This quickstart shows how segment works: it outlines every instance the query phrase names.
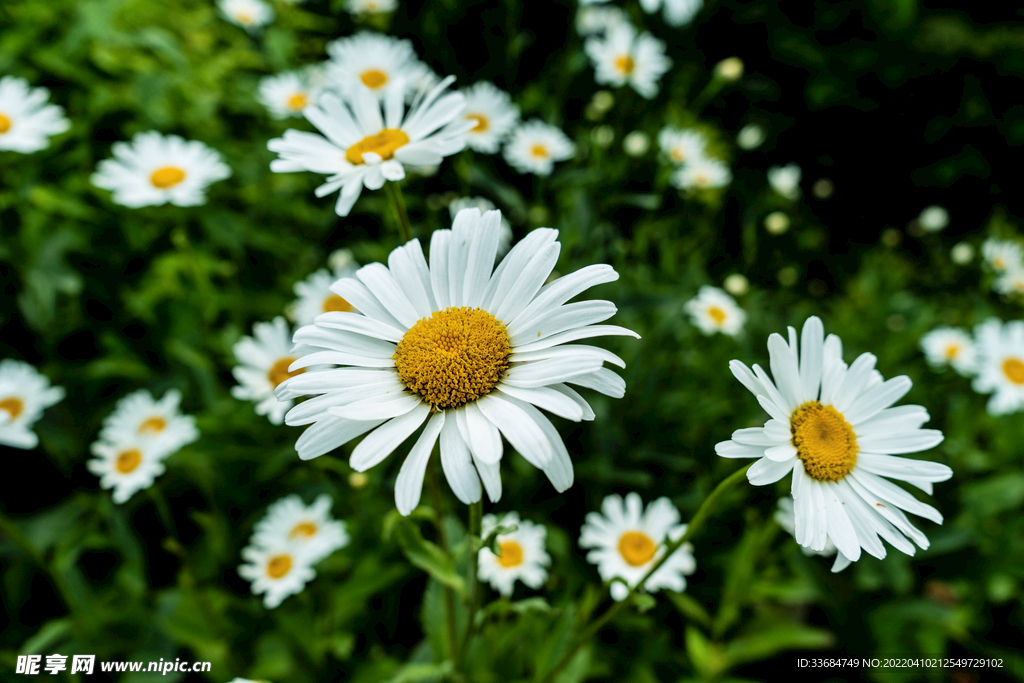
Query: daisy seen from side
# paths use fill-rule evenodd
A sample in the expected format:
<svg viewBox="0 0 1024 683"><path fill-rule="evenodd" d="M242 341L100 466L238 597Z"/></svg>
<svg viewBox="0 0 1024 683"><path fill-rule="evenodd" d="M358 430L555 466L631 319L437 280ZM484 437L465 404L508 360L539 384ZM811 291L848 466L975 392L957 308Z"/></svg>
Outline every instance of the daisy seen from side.
<svg viewBox="0 0 1024 683"><path fill-rule="evenodd" d="M668 127L659 132L658 143L661 150L673 164L681 164L699 159L704 157L707 142L701 132L691 129L680 129Z"/></svg>
<svg viewBox="0 0 1024 683"><path fill-rule="evenodd" d="M51 386L49 379L40 373L31 364L11 359L5 359L0 362L0 444L22 449L32 449L38 445L38 437L31 429L45 409L61 401L66 395L63 387Z"/></svg>
<svg viewBox="0 0 1024 683"><path fill-rule="evenodd" d="M273 7L262 0L218 0L217 5L224 17L230 22L245 29L250 32L254 32L269 24L274 20L275 14Z"/></svg>
<svg viewBox="0 0 1024 683"><path fill-rule="evenodd" d="M672 174L671 181L676 187L683 190L700 189L710 189L724 187L732 181L732 175L728 165L719 160L701 156L686 163Z"/></svg>
<svg viewBox="0 0 1024 683"><path fill-rule="evenodd" d="M629 85L648 100L658 93L658 82L671 65L671 61L665 54L665 44L648 33L639 34L632 25L626 23L615 27L602 38L592 37L585 42L584 49L594 65L596 83L617 86Z"/></svg>
<svg viewBox="0 0 1024 683"><path fill-rule="evenodd" d="M513 103L509 94L501 90L489 82L481 81L464 90L466 106L463 116L476 124L466 132L467 145L477 151L493 154L499 150L500 143L518 121L520 115L519 108Z"/></svg>
<svg viewBox="0 0 1024 683"><path fill-rule="evenodd" d="M295 348L291 341L292 331L283 317L277 315L272 322L260 322L253 325L253 337L244 336L233 346L233 352L238 363L231 371L239 384L231 389L232 396L239 400L254 402L256 415L266 415L272 424L281 424L287 411L292 407L294 401L277 399L274 389L287 379L306 371L304 367L293 371L288 368L300 355L308 350L301 347Z"/></svg>
<svg viewBox="0 0 1024 683"><path fill-rule="evenodd" d="M521 124L513 131L504 148L504 157L507 163L519 172L546 176L551 174L555 162L568 160L575 156L576 150L575 144L558 128L535 119Z"/></svg>
<svg viewBox="0 0 1024 683"><path fill-rule="evenodd" d="M181 414L179 407L182 397L181 392L175 389L169 389L158 402L148 390L139 390L119 400L114 410L104 421L100 434L101 439L116 442L123 440L137 439L156 446L158 450L166 455L170 455L186 445L195 442L200 436L193 416Z"/></svg>
<svg viewBox="0 0 1024 683"><path fill-rule="evenodd" d="M923 336L920 341L920 345L929 364L934 368L939 368L948 365L961 375L970 376L974 374L976 361L976 348L972 337L964 330L943 326L935 329Z"/></svg>
<svg viewBox="0 0 1024 683"><path fill-rule="evenodd" d="M1024 410L1024 321L1013 321L1006 323L991 317L975 329L977 352L976 376L973 381L973 389L979 393L992 395L987 405L988 412L993 415L1003 415Z"/></svg>
<svg viewBox="0 0 1024 683"><path fill-rule="evenodd" d="M718 332L731 336L735 336L741 332L747 316L731 296L723 290L712 286L705 285L700 288L697 296L687 302L684 306L685 311L689 314L693 323L706 335Z"/></svg>
<svg viewBox="0 0 1024 683"><path fill-rule="evenodd" d="M49 147L51 137L67 131L71 127L71 123L64 115L64 111L59 105L49 104L49 91L45 88L32 88L27 80L12 76L4 76L0 81L0 151L12 151L24 154L32 153Z"/></svg>
<svg viewBox="0 0 1024 683"><path fill-rule="evenodd" d="M547 568L551 563L551 559L545 549L546 527L526 520L521 520L517 512L508 512L500 518L492 514L484 515L482 522L482 538L486 538L496 527L518 525L517 530L496 536L496 545L500 553L496 555L488 548L479 549L478 563L480 579L487 582L506 598L511 596L517 579L531 589L539 589L547 579Z"/></svg>
<svg viewBox="0 0 1024 683"><path fill-rule="evenodd" d="M264 547L282 547L290 543L303 547L303 553L310 563L314 564L339 549L347 546L350 541L345 522L333 519L330 513L333 502L330 496L323 494L307 507L298 495L289 495L270 506L262 520L256 524L252 540L253 544Z"/></svg>

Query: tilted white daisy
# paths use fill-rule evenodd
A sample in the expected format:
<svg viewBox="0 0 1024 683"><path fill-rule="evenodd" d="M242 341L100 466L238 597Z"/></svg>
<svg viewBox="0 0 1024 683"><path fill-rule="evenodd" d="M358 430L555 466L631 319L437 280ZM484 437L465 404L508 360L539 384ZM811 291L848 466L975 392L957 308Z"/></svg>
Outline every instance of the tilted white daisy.
<svg viewBox="0 0 1024 683"><path fill-rule="evenodd" d="M148 390L139 390L119 400L114 410L104 421L100 434L101 439L116 442L124 440L138 439L145 443L152 444L166 456L176 452L185 445L195 442L200 437L194 417L180 414L179 406L182 396L180 391L171 388L158 402Z"/></svg>
<svg viewBox="0 0 1024 683"><path fill-rule="evenodd" d="M584 37L603 34L621 25L628 23L628 17L623 10L615 6L604 6L598 7L585 5L581 2L581 6L577 12L575 24L578 33Z"/></svg>
<svg viewBox="0 0 1024 683"><path fill-rule="evenodd" d="M537 407L574 421L595 419L592 409L568 384L586 387L617 398L625 391L623 379L602 366L606 361L623 367L623 360L601 348L566 343L602 335L639 335L622 327L594 324L613 316L617 308L608 301L566 302L592 286L619 278L609 265L593 265L544 285L561 251L556 230L542 228L532 231L494 268L494 258L500 231L500 212L465 209L456 216L451 230L437 230L431 235L429 268L417 239L391 252L387 267L376 262L333 284L331 290L353 303L360 312L330 312L295 333L294 342L316 349L290 366L293 371L324 363L349 367L308 372L287 380L276 389L279 400L316 395L288 411L288 425L311 425L297 440L296 448L301 459L315 458L369 431L352 452L349 465L360 473L378 464L425 424L400 470L396 484L396 504L401 515L409 514L419 503L425 470L434 445L440 439L441 465L455 495L465 504L481 500L481 480L492 502L501 498L499 463L503 453L501 434L529 462L543 471L560 493L573 484L572 462L556 429Z"/></svg>
<svg viewBox="0 0 1024 683"><path fill-rule="evenodd" d="M727 186L731 182L732 175L728 165L719 160L701 156L688 162L674 172L670 181L677 187L682 190L716 188Z"/></svg>
<svg viewBox="0 0 1024 683"><path fill-rule="evenodd" d="M397 0L346 0L346 10L353 14L374 14L387 13L395 11L398 5Z"/></svg>
<svg viewBox="0 0 1024 683"><path fill-rule="evenodd" d="M493 154L497 152L502 140L518 122L520 114L518 106L512 103L510 95L489 82L481 81L462 91L465 96L466 106L463 116L476 124L466 132L466 139L468 146L477 151Z"/></svg>
<svg viewBox="0 0 1024 683"><path fill-rule="evenodd" d="M311 171L330 175L315 193L319 198L341 190L336 206L337 215L347 216L364 187L371 190L380 189L386 181L397 181L405 178L405 165L423 166L440 163L442 159L463 149L466 143L464 134L474 123L461 117L464 107L464 96L456 91L441 95L454 78L448 77L426 95L415 99L406 113L403 101L404 86L400 80L390 86L382 104L367 88L354 85L345 101L332 93L323 93L317 103L307 107L302 114L325 135L289 129L283 136L269 141L268 148L279 154L279 158L271 162L271 170L278 172Z"/></svg>
<svg viewBox="0 0 1024 683"><path fill-rule="evenodd" d="M38 437L31 429L45 409L61 401L66 395L63 387L51 386L48 378L40 373L30 364L10 359L5 359L0 362L0 444L23 449L32 449L38 445Z"/></svg>
<svg viewBox="0 0 1024 683"><path fill-rule="evenodd" d="M640 0L641 7L648 13L655 13L663 6L665 22L673 26L680 26L690 23L703 7L704 0Z"/></svg>
<svg viewBox="0 0 1024 683"><path fill-rule="evenodd" d="M315 578L316 574L310 556L306 554L306 547L293 542L284 542L269 546L253 544L246 547L240 552L245 563L238 567L238 572L241 577L252 582L251 589L254 595L264 594L264 606L268 609L276 608L287 597L301 592L307 583Z"/></svg>
<svg viewBox="0 0 1024 683"><path fill-rule="evenodd" d="M681 129L666 127L659 134L658 139L659 147L672 163L679 164L697 160L704 157L707 142L701 132L691 129Z"/></svg>
<svg viewBox="0 0 1024 683"><path fill-rule="evenodd" d="M745 312L738 306L733 298L723 290L715 287L705 285L700 288L698 295L685 304L684 309L689 314L694 325L698 327L705 335L721 332L730 336L735 336L741 332L746 318Z"/></svg>
<svg viewBox="0 0 1024 683"><path fill-rule="evenodd" d="M71 125L60 106L47 103L49 99L49 91L45 88L32 88L27 80L12 76L4 76L0 81L0 151L11 151L26 154L48 148L50 137L67 131Z"/></svg>
<svg viewBox="0 0 1024 683"><path fill-rule="evenodd" d="M773 166L768 170L767 175L769 183L773 190L782 196L788 199L793 200L800 196L800 189L799 184L802 176L802 172L799 166L791 163L784 166Z"/></svg>
<svg viewBox="0 0 1024 683"><path fill-rule="evenodd" d="M237 399L256 402L255 411L257 415L266 415L272 424L281 424L287 411L292 407L294 401L277 399L274 389L287 379L307 371L303 368L292 371L288 368L298 357L310 349L293 346L291 339L291 330L283 317L278 316L271 322L261 322L253 324L253 337L243 336L232 349L239 364L231 370L239 385L231 388L232 396Z"/></svg>
<svg viewBox="0 0 1024 683"><path fill-rule="evenodd" d="M422 69L414 69L420 62L410 41L368 31L363 31L353 36L338 39L328 44L326 49L330 58L325 67L328 78L338 87L343 95L349 94L355 87L360 85L368 89L372 94L381 99L396 81L402 81L405 87L410 87L415 83L417 75L422 75Z"/></svg>
<svg viewBox="0 0 1024 683"><path fill-rule="evenodd" d="M489 513L482 518L481 537L486 538L496 527L517 525L518 529L507 534L498 535L495 540L500 554L496 555L488 548L480 549L478 559L478 574L480 579L487 582L505 597L510 597L514 590L514 582L518 579L531 589L539 589L547 579L547 568L551 563L551 559L545 549L546 527L526 520L520 520L518 513L510 512L499 518Z"/></svg>
<svg viewBox="0 0 1024 683"><path fill-rule="evenodd" d="M602 503L602 514L591 512L586 515L579 542L581 547L593 549L587 554L587 560L597 566L602 580L622 579L627 583L615 582L611 584L611 595L616 600L624 600L629 592L663 555L666 543L680 539L686 532L687 525L681 524L679 512L666 497L662 497L649 504L645 511L639 494L632 492L623 499L615 494L607 496ZM685 576L694 572L696 567L691 544L685 542L644 584L643 590L651 593L663 588L679 592L685 590L686 584Z"/></svg>
<svg viewBox="0 0 1024 683"><path fill-rule="evenodd" d="M298 495L290 495L276 502L269 507L264 518L256 524L252 540L253 544L266 547L281 547L291 542L303 547L303 552L309 562L314 564L339 549L348 545L350 541L345 522L336 520L331 517L332 498L322 493L311 506L306 506Z"/></svg>
<svg viewBox="0 0 1024 683"><path fill-rule="evenodd" d="M300 116L303 109L317 98L322 90L322 78L315 69L306 68L265 77L260 80L258 88L258 98L273 118L280 119Z"/></svg>
<svg viewBox="0 0 1024 683"><path fill-rule="evenodd" d="M165 444L142 437L125 434L116 440L102 438L91 445L91 452L97 457L86 462L87 468L100 478L100 486L105 489L113 489L112 499L114 503L120 504L125 502L135 493L152 485L156 477L164 473L165 469L163 462L169 454Z"/></svg>
<svg viewBox="0 0 1024 683"><path fill-rule="evenodd" d="M258 30L273 21L275 14L272 6L262 0L218 0L217 4L224 17L229 21L251 32Z"/></svg>
<svg viewBox="0 0 1024 683"><path fill-rule="evenodd" d="M627 23L613 28L602 38L594 37L587 39L583 48L595 66L595 79L597 83L621 86L628 84L648 100L658 93L658 81L671 65L671 61L665 54L665 44L646 32L638 35L634 27Z"/></svg>
<svg viewBox="0 0 1024 683"><path fill-rule="evenodd" d="M988 265L995 271L999 273L1024 269L1024 249L1019 242L1012 240L1005 240L993 238L989 238L982 244L982 255Z"/></svg>
<svg viewBox="0 0 1024 683"><path fill-rule="evenodd" d="M920 339L920 344L928 362L932 366L937 368L948 365L962 375L969 376L974 375L976 359L976 350L974 342L970 335L963 330L949 327L938 327L925 335Z"/></svg>
<svg viewBox="0 0 1024 683"><path fill-rule="evenodd" d="M497 209L494 203L483 197L462 197L454 199L449 205L450 218L454 220L459 211L468 208L476 208L483 213ZM501 225L495 260L499 260L505 256L510 248L513 236L511 225L503 215Z"/></svg>
<svg viewBox="0 0 1024 683"><path fill-rule="evenodd" d="M131 143L117 142L112 146L113 158L100 161L90 180L95 186L113 191L113 202L133 208L170 203L180 206L196 206L206 203L205 189L212 183L230 177L231 171L218 152L197 141L187 141L176 135L164 136L154 130L134 135Z"/></svg>
<svg viewBox="0 0 1024 683"><path fill-rule="evenodd" d="M993 415L1002 415L1024 410L1024 321L1012 321L1005 324L995 318L991 318L975 328L977 351L976 376L973 382L974 391L993 394L987 405L988 412Z"/></svg>
<svg viewBox="0 0 1024 683"><path fill-rule="evenodd" d="M795 535L795 514L792 498L786 497L779 500L774 518L779 525L791 535ZM835 573L843 570L850 564L850 560L840 553L830 538L826 538L826 543L824 549L816 551L800 545L801 551L806 555L817 555L826 557L837 556L831 570Z"/></svg>
<svg viewBox="0 0 1024 683"><path fill-rule="evenodd" d="M795 509L797 542L820 552L829 537L849 561L858 561L862 549L881 559L887 552L879 536L910 556L916 551L907 536L924 549L929 545L927 537L909 522L902 509L941 524L942 514L883 477L898 478L930 494L933 482L949 480L953 470L940 463L895 457L932 448L943 440L942 432L919 428L930 418L924 407L914 405L890 407L912 387L906 375L885 381L874 368L876 357L865 352L849 366L842 360L842 342L834 334L825 339L822 324L818 317L810 317L804 324L799 349L796 329L789 327L789 342L777 333L768 338L772 379L756 364L752 370L739 360L729 363L733 374L756 398L771 418L763 428L737 429L730 440L716 444L716 453L726 458L759 458L746 473L752 485L772 484L792 472L792 493Z"/></svg>
<svg viewBox="0 0 1024 683"><path fill-rule="evenodd" d="M294 284L294 291L298 298L294 303L291 309L296 324L301 327L313 323L316 317L326 312L337 311L354 311L352 304L330 290L331 286L338 278L353 276L359 267L358 263L352 261L332 273L325 269L318 270L304 280Z"/></svg>
<svg viewBox="0 0 1024 683"><path fill-rule="evenodd" d="M1018 269L1008 270L1001 273L997 279L993 282L993 289L998 292L1006 296L1024 296L1024 266Z"/></svg>
<svg viewBox="0 0 1024 683"><path fill-rule="evenodd" d="M562 161L572 158L576 152L575 144L558 128L535 119L521 124L513 131L504 148L504 159L520 173L533 173L539 175L550 175L556 161Z"/></svg>

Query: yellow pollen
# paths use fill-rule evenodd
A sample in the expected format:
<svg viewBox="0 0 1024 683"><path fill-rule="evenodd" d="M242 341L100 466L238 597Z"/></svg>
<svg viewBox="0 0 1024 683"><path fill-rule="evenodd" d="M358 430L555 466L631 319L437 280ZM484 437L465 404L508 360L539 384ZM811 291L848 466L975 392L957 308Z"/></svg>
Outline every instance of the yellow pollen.
<svg viewBox="0 0 1024 683"><path fill-rule="evenodd" d="M0 114L0 134L6 133L10 130L11 126L11 122L9 118L1 113Z"/></svg>
<svg viewBox="0 0 1024 683"><path fill-rule="evenodd" d="M354 310L354 308L347 300L340 296L335 294L331 294L323 300L323 312L349 312Z"/></svg>
<svg viewBox="0 0 1024 683"><path fill-rule="evenodd" d="M461 307L436 311L428 318L421 319L404 334L393 357L398 374L409 390L420 395L437 410L458 408L487 394L493 389L509 366L508 358L510 345L505 326L492 315L484 310Z"/></svg>
<svg viewBox="0 0 1024 683"><path fill-rule="evenodd" d="M23 412L24 404L22 400L16 397L8 397L0 401L0 410L3 410L9 413L11 421L16 418Z"/></svg>
<svg viewBox="0 0 1024 683"><path fill-rule="evenodd" d="M115 466L120 473L127 474L135 470L141 462L142 456L141 452L136 449L131 449L120 453L117 457Z"/></svg>
<svg viewBox="0 0 1024 683"><path fill-rule="evenodd" d="M254 20L251 14L249 14L244 12L236 14L236 19L240 24L247 25L252 24Z"/></svg>
<svg viewBox="0 0 1024 683"><path fill-rule="evenodd" d="M541 144L534 144L531 149L531 154L535 157L541 158L545 158L549 156L549 151L548 153L547 147Z"/></svg>
<svg viewBox="0 0 1024 683"><path fill-rule="evenodd" d="M624 75L628 75L632 73L635 67L635 63L633 59L630 55L624 55L617 58L615 62L615 66L618 71Z"/></svg>
<svg viewBox="0 0 1024 683"><path fill-rule="evenodd" d="M308 98L306 94L300 92L294 94L288 99L287 106L293 111L299 111L305 108L308 103Z"/></svg>
<svg viewBox="0 0 1024 683"><path fill-rule="evenodd" d="M704 174L696 174L694 177L694 181L696 185L703 186L709 184L710 180L708 176Z"/></svg>
<svg viewBox="0 0 1024 683"><path fill-rule="evenodd" d="M726 320L726 314L720 307L713 306L708 309L707 313L716 323L720 324Z"/></svg>
<svg viewBox="0 0 1024 683"><path fill-rule="evenodd" d="M523 561L523 551L521 546L517 541L510 540L500 543L497 561L502 567L509 568L515 567L521 565Z"/></svg>
<svg viewBox="0 0 1024 683"><path fill-rule="evenodd" d="M166 428L167 422L162 416L152 416L141 423L137 431L141 434L144 433L160 433Z"/></svg>
<svg viewBox="0 0 1024 683"><path fill-rule="evenodd" d="M409 137L405 132L399 129L392 129L386 128L377 134L368 136L348 148L345 155L346 160L355 165L364 164L362 154L371 152L377 154L384 160L391 159L395 151L409 142Z"/></svg>
<svg viewBox="0 0 1024 683"><path fill-rule="evenodd" d="M286 554L282 554L274 557L269 560L266 570L268 576L273 579L279 579L288 574L292 567L293 562L291 556Z"/></svg>
<svg viewBox="0 0 1024 683"><path fill-rule="evenodd" d="M1004 373L1009 380L1015 384L1024 385L1024 362L1016 358L1008 358L1003 362L1002 367Z"/></svg>
<svg viewBox="0 0 1024 683"><path fill-rule="evenodd" d="M160 189L167 189L185 180L186 174L184 170L173 166L169 166L158 169L151 174L151 181L152 185Z"/></svg>
<svg viewBox="0 0 1024 683"><path fill-rule="evenodd" d="M306 521L295 525L289 534L290 538L304 537L308 539L314 536L317 532L318 528L316 524L312 522Z"/></svg>
<svg viewBox="0 0 1024 683"><path fill-rule="evenodd" d="M476 125L470 131L479 133L488 130L489 126L489 119L483 115L477 114L466 114L467 119L476 121Z"/></svg>
<svg viewBox="0 0 1024 683"><path fill-rule="evenodd" d="M685 160L686 156L681 148L674 148L670 154L671 157L674 161L681 162Z"/></svg>
<svg viewBox="0 0 1024 683"><path fill-rule="evenodd" d="M992 264L993 268L997 270L1004 270L1006 267L1006 263L1004 257L998 256L993 259Z"/></svg>
<svg viewBox="0 0 1024 683"><path fill-rule="evenodd" d="M361 81L369 88L374 89L378 88L384 85L388 82L388 78L387 74L379 70L371 69L362 73L360 77Z"/></svg>
<svg viewBox="0 0 1024 683"><path fill-rule="evenodd" d="M953 360L959 355L960 351L960 347L956 344L952 344L947 346L945 350L944 355L947 360Z"/></svg>
<svg viewBox="0 0 1024 683"><path fill-rule="evenodd" d="M618 548L622 557L630 566L637 567L645 565L654 558L657 548L655 542L645 533L638 531L628 531L620 537Z"/></svg>
<svg viewBox="0 0 1024 683"><path fill-rule="evenodd" d="M268 379L275 388L289 378L305 372L305 367L292 372L288 370L289 366L297 359L293 357L282 357L276 361L268 373Z"/></svg>
<svg viewBox="0 0 1024 683"><path fill-rule="evenodd" d="M793 444L808 476L819 481L839 481L853 470L857 460L858 447L856 437L852 427L833 406L823 406L819 401L810 401L798 407L792 414L790 419Z"/></svg>

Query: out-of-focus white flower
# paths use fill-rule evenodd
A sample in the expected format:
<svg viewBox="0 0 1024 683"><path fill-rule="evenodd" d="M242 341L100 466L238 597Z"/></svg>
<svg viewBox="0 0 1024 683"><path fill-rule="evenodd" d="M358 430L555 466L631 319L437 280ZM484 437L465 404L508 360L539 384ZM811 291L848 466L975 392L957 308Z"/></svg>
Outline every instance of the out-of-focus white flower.
<svg viewBox="0 0 1024 683"><path fill-rule="evenodd" d="M737 145L744 150L750 150L759 147L766 140L766 134L763 128L756 124L748 124L741 129L737 135Z"/></svg>
<svg viewBox="0 0 1024 683"><path fill-rule="evenodd" d="M468 146L475 150L492 154L497 152L501 142L504 138L518 122L520 114L518 106L512 103L510 95L488 82L482 81L464 90L466 105L463 116L476 124L465 133Z"/></svg>
<svg viewBox="0 0 1024 683"><path fill-rule="evenodd" d="M540 588L547 578L547 568L551 563L551 559L545 549L546 530L544 526L520 519L517 512L509 512L499 519L494 515L485 515L482 520L481 534L484 539L497 527L517 525L518 529L507 534L498 535L495 540L500 554L496 555L488 548L480 548L478 562L480 579L489 583L505 597L510 597L514 589L514 582L518 579L532 589Z"/></svg>
<svg viewBox="0 0 1024 683"><path fill-rule="evenodd" d="M1013 321L1004 324L996 318L992 318L977 327L975 333L977 348L977 375L973 381L973 389L979 393L989 393L993 394L987 405L988 412L992 415L1003 415L1024 410L1024 321Z"/></svg>
<svg viewBox="0 0 1024 683"><path fill-rule="evenodd" d="M578 11L576 17L576 27L579 34L584 37L604 34L621 25L628 23L628 17L619 7L611 6L596 7L583 5Z"/></svg>
<svg viewBox="0 0 1024 683"><path fill-rule="evenodd" d="M691 22L703 7L704 0L640 0L641 7L648 13L653 13L663 6L664 10L664 17L667 24L674 26L682 26Z"/></svg>
<svg viewBox="0 0 1024 683"><path fill-rule="evenodd" d="M685 304L684 309L691 317L692 322L706 335L720 332L734 337L741 332L747 315L726 292L718 288L705 285L700 288L698 295Z"/></svg>
<svg viewBox="0 0 1024 683"><path fill-rule="evenodd" d="M35 448L38 443L38 438L31 428L46 408L56 404L65 397L64 387L51 386L48 378L40 373L32 366L26 363L10 359L5 359L0 362L0 444L16 448L29 449Z"/></svg>
<svg viewBox="0 0 1024 683"><path fill-rule="evenodd" d="M535 119L523 123L513 131L504 148L504 159L514 168L521 173L533 173L537 175L550 175L556 161L562 161L572 158L576 152L575 144L558 128Z"/></svg>
<svg viewBox="0 0 1024 683"><path fill-rule="evenodd" d="M163 462L170 454L162 443L137 436L125 435L114 441L102 438L91 445L91 451L96 457L85 463L88 469L100 478L100 484L103 489L113 488L112 501L120 505L125 502L136 492L152 485L156 477L164 473L165 469Z"/></svg>
<svg viewBox="0 0 1024 683"><path fill-rule="evenodd" d="M944 207L937 205L932 205L925 208L918 217L918 222L923 230L930 232L937 232L942 230L948 226L949 222L949 213Z"/></svg>
<svg viewBox="0 0 1024 683"><path fill-rule="evenodd" d="M155 444L164 456L177 452L180 448L197 440L200 435L196 425L195 417L181 414L179 407L182 396L180 390L169 389L158 402L149 391L143 389L132 393L119 400L113 412L104 420L100 438L115 442L138 439L147 444Z"/></svg>
<svg viewBox="0 0 1024 683"><path fill-rule="evenodd" d="M685 164L671 175L671 182L677 187L684 190L693 189L703 189L723 187L731 183L732 175L730 169L724 162L706 157L700 157Z"/></svg>
<svg viewBox="0 0 1024 683"><path fill-rule="evenodd" d="M993 283L994 290L1006 296L1017 296L1024 295L1024 268L1004 271Z"/></svg>
<svg viewBox="0 0 1024 683"><path fill-rule="evenodd" d="M331 291L330 286L341 277L352 277L360 265L351 259L340 267L335 267L332 273L324 269L318 270L302 281L296 283L293 289L298 298L291 307L293 318L299 327L312 324L318 315L333 311L354 311L352 304Z"/></svg>
<svg viewBox="0 0 1024 683"><path fill-rule="evenodd" d="M317 98L322 90L322 75L317 74L315 69L303 69L266 77L260 80L258 91L259 100L265 106L272 117L278 119L301 116L302 110Z"/></svg>
<svg viewBox="0 0 1024 683"><path fill-rule="evenodd" d="M1024 250L1019 242L1011 240L1002 240L994 238L989 238L982 244L982 256L991 268L998 273L1024 269Z"/></svg>
<svg viewBox="0 0 1024 683"><path fill-rule="evenodd" d="M659 147L672 163L680 164L696 160L704 156L707 142L701 133L693 129L679 129L668 127L660 131L658 138Z"/></svg>
<svg viewBox="0 0 1024 683"><path fill-rule="evenodd" d="M331 516L332 499L328 494L321 494L311 505L306 506L299 495L291 495L279 500L268 508L264 517L255 525L252 544L266 547L281 547L291 543L301 546L307 559L314 564L339 549L347 546L350 541L345 522L334 520Z"/></svg>
<svg viewBox="0 0 1024 683"><path fill-rule="evenodd" d="M246 336L234 345L233 352L239 364L232 369L232 373L239 384L231 389L232 396L240 400L254 401L256 414L267 415L272 424L281 424L287 411L295 402L291 400L279 401L273 392L284 380L307 371L305 367L290 371L290 365L309 348L293 345L291 330L283 317L278 316L271 322L261 322L253 325L253 337Z"/></svg>
<svg viewBox="0 0 1024 683"><path fill-rule="evenodd" d="M0 151L12 151L25 154L35 152L49 147L49 137L68 131L72 123L64 116L63 109L57 105L47 104L50 92L44 88L31 88L27 80L11 76L4 76L0 81Z"/></svg>
<svg viewBox="0 0 1024 683"><path fill-rule="evenodd" d="M745 294L749 291L749 280L743 275L739 273L733 273L726 277L724 281L724 289L734 296L741 296Z"/></svg>
<svg viewBox="0 0 1024 683"><path fill-rule="evenodd" d="M972 376L976 368L976 351L974 342L968 333L959 329L947 327L938 327L925 335L920 339L920 344L928 362L934 367L951 366L960 374L966 376Z"/></svg>
<svg viewBox="0 0 1024 683"><path fill-rule="evenodd" d="M241 577L252 582L251 588L254 595L264 594L264 606L268 609L276 608L287 597L301 592L309 581L315 578L316 573L305 547L293 542L281 542L272 546L258 545L250 545L243 549L241 555L246 562L237 569Z"/></svg>
<svg viewBox="0 0 1024 683"><path fill-rule="evenodd" d="M646 133L642 131L633 131L627 134L623 140L623 149L629 156L638 157L646 153L650 146L650 140Z"/></svg>
<svg viewBox="0 0 1024 683"><path fill-rule="evenodd" d="M611 29L604 38L592 37L585 42L584 49L594 64L596 83L620 86L628 84L644 97L650 99L658 93L658 81L670 67L672 62L665 54L665 44L646 32L638 35L634 27L626 22Z"/></svg>
<svg viewBox="0 0 1024 683"><path fill-rule="evenodd" d="M787 199L794 200L800 196L800 188L799 186L802 174L801 170L799 166L791 163L784 166L773 166L769 169L767 174L769 183L773 190Z"/></svg>
<svg viewBox="0 0 1024 683"><path fill-rule="evenodd" d="M353 14L377 14L393 12L397 9L398 4L397 0L346 0L346 10Z"/></svg>
<svg viewBox="0 0 1024 683"><path fill-rule="evenodd" d="M218 6L225 18L229 21L251 32L258 30L273 21L275 14L272 6L262 0L218 0Z"/></svg>
<svg viewBox="0 0 1024 683"><path fill-rule="evenodd" d="M402 81L405 87L411 90L416 88L428 69L419 60L410 41L374 32L363 31L354 35L332 41L326 47L329 57L325 69L329 80L346 96L356 85L366 88L378 98L383 98L388 87L398 81Z"/></svg>

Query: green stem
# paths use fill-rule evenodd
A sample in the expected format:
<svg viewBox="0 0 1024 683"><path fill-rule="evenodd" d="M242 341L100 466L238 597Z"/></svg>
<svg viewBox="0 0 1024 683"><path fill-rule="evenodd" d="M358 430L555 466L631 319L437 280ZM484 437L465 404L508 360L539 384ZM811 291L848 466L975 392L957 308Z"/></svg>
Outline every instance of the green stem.
<svg viewBox="0 0 1024 683"><path fill-rule="evenodd" d="M391 200L400 228L403 244L411 240L411 226L406 209L405 203L400 189L397 183L393 181L389 181L384 184L385 189Z"/></svg>
<svg viewBox="0 0 1024 683"><path fill-rule="evenodd" d="M467 653L469 643L475 630L476 615L479 609L480 599L478 581L478 562L481 539L482 499L469 505L469 532L467 538L469 558L467 583L468 587L467 598L467 623L462 642L460 647L458 660L460 669Z"/></svg>
<svg viewBox="0 0 1024 683"><path fill-rule="evenodd" d="M428 475L431 492L432 503L434 510L439 543L446 556L451 557L451 549L447 533L444 526L444 517L441 505L441 494L435 467L428 467ZM455 617L455 597L453 589L448 586L444 586L445 602L445 614L448 651L445 656L452 658L455 654L454 649L457 642L457 627ZM439 446L435 446L435 456L437 453ZM434 456L433 461L437 462L438 458Z"/></svg>
<svg viewBox="0 0 1024 683"><path fill-rule="evenodd" d="M76 628L80 627L75 604L71 598L63 579L56 571L52 569L43 556L14 522L0 511L0 534L13 542L32 564L36 565L51 581L57 593L63 601Z"/></svg>
<svg viewBox="0 0 1024 683"><path fill-rule="evenodd" d="M697 536L719 501L737 482L746 478L746 473L751 465L747 465L723 480L703 502L688 525L685 533L678 539L665 545L666 551L662 556L630 590L625 599L617 602L609 608L572 641L564 654L542 680L545 683L551 683L571 661L579 649L598 633L619 611L629 604L634 593L642 590L646 581L665 564L670 557L682 546Z"/></svg>

